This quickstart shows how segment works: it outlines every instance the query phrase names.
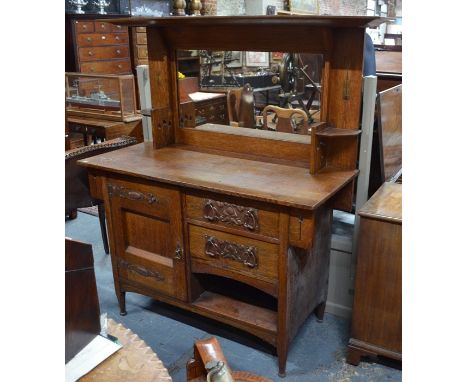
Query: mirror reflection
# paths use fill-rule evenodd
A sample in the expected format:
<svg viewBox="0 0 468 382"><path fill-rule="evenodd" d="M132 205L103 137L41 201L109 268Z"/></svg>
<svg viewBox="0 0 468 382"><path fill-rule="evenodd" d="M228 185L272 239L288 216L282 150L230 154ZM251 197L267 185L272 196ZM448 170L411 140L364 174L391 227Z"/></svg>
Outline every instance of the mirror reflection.
<svg viewBox="0 0 468 382"><path fill-rule="evenodd" d="M320 121L320 102L323 59L322 54L278 52L194 50L190 51L178 51L179 98L181 122L180 126L189 128L218 129L220 125L235 128L247 128L301 134L310 134L310 124Z"/></svg>

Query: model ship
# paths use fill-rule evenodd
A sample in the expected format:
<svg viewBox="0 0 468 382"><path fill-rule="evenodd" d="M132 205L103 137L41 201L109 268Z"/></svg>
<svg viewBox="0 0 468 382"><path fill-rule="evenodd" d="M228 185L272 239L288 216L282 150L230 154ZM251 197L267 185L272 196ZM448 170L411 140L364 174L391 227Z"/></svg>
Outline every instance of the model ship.
<svg viewBox="0 0 468 382"><path fill-rule="evenodd" d="M103 91L99 88L97 91L93 92L88 96L80 96L78 93L68 97L66 97L66 101L70 103L71 106L83 107L90 107L102 109L107 110L120 110L120 100L116 100L111 98Z"/></svg>

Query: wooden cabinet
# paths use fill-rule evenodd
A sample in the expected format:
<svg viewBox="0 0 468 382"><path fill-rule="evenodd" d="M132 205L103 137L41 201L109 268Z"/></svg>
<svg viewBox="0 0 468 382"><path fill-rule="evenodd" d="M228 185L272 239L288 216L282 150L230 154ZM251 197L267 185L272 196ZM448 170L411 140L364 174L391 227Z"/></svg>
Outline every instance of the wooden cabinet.
<svg viewBox="0 0 468 382"><path fill-rule="evenodd" d="M111 177L106 179L105 184L110 212L110 216L114 239L113 262L114 275L118 280L120 292L119 297L122 312L126 311L124 292L133 288L143 288L184 301L188 298L185 277L185 262L183 248L181 198L179 191L166 186L162 187L149 183L130 181Z"/></svg>
<svg viewBox="0 0 468 382"><path fill-rule="evenodd" d="M401 184L393 183L385 183L362 208L359 213L361 217L358 248L357 267L352 323L352 332L348 347L348 362L355 365L359 364L362 356L380 355L398 360L402 360L402 241Z"/></svg>
<svg viewBox="0 0 468 382"><path fill-rule="evenodd" d="M240 17L206 17L130 19L124 23L130 27L146 27L150 65L152 107L153 142L147 142L80 161L81 165L89 167L95 188L101 186L109 224L110 246L116 290L120 304L121 314L125 314L125 291L137 292L246 331L274 346L277 351L280 376L285 374L288 349L305 320L313 311L322 321L327 297L332 215L333 207L349 208L352 202L357 160L364 37L365 27L379 25L375 17L261 16ZM322 88L322 122L310 125L311 136L208 124L197 127L185 107L193 104L182 101L177 84L177 51L201 48L220 50L290 51L326 52ZM205 118L226 119L225 109L212 104L205 106ZM308 31L308 44L304 45L296 37ZM188 118L191 128L182 127Z"/></svg>
<svg viewBox="0 0 468 382"><path fill-rule="evenodd" d="M108 18L108 15L86 15L66 14L66 72L78 72L100 74L125 74L132 73L132 65L130 57L130 46L128 28L121 25L116 25L103 21L97 21L96 19Z"/></svg>

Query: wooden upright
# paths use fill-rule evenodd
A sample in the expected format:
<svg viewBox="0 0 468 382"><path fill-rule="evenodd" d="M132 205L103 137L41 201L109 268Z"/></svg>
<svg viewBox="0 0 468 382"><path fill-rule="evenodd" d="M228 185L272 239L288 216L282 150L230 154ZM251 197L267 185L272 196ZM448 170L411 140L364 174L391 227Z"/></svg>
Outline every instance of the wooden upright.
<svg viewBox="0 0 468 382"><path fill-rule="evenodd" d="M355 178L359 130L364 33L366 27L378 22L374 17L241 16L237 17L180 17L149 19L116 19L114 23L147 27L151 86L153 143L144 143L81 161L88 169L93 196L105 200L115 285L121 313L125 314L125 291L137 292L244 330L271 344L277 349L280 375L284 375L289 344L312 311L322 320L327 297L332 215L332 208L350 209ZM182 126L177 84L176 49L247 50L323 53L325 62L322 86L322 121L313 125L311 136L208 124L190 128Z"/></svg>

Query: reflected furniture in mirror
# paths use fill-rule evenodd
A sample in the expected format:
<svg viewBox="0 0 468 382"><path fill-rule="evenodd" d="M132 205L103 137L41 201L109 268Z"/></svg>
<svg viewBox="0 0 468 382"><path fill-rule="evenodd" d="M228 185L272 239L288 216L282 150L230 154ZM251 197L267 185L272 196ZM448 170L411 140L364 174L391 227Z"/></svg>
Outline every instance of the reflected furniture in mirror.
<svg viewBox="0 0 468 382"><path fill-rule="evenodd" d="M327 297L332 215L332 209L350 210L352 206L359 138L364 34L366 27L380 23L377 17L285 16L239 16L235 17L181 17L129 20L117 19L113 22L147 27L151 85L153 142L147 142L80 161L88 170L93 197L103 200L109 220L110 247L115 286L121 314L126 314L125 293L130 292L140 293L175 306L241 329L272 345L277 351L280 376L285 376L288 349L304 321L314 312L319 320L323 319ZM182 115L181 96L177 78L177 51L191 49L220 51L297 52L318 53L323 55L320 122L313 122L307 135L208 123L196 126ZM307 37L307 44L296 36Z"/></svg>

